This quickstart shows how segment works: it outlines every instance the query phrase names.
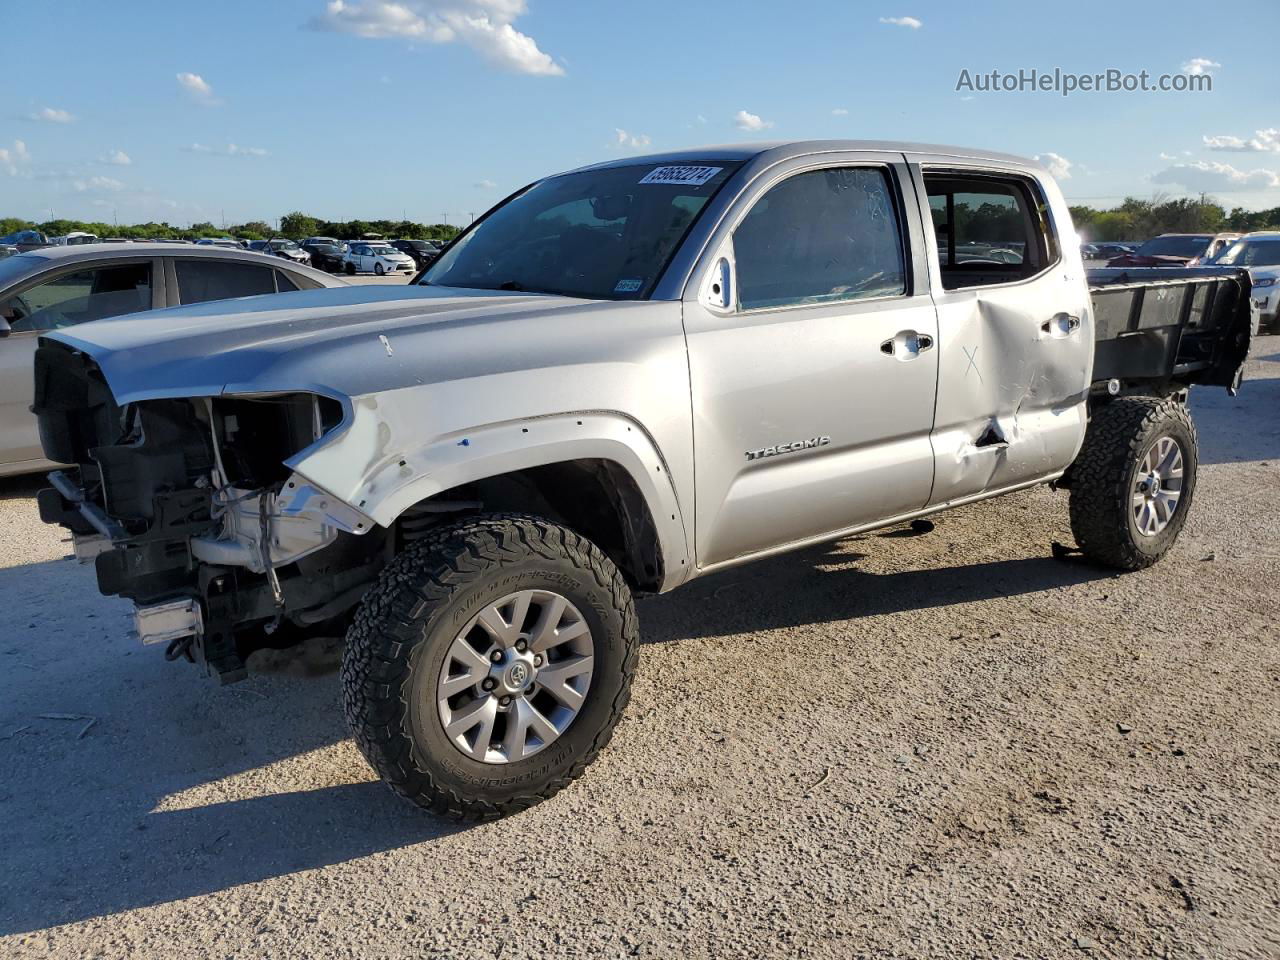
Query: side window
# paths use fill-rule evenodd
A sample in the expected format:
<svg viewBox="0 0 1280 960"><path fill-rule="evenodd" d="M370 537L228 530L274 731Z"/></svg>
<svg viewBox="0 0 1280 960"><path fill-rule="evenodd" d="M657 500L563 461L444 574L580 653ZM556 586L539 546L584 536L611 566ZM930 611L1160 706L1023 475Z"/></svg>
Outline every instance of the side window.
<svg viewBox="0 0 1280 960"><path fill-rule="evenodd" d="M300 289L297 283L286 272L277 270L276 272L277 290L281 292L295 291Z"/></svg>
<svg viewBox="0 0 1280 960"><path fill-rule="evenodd" d="M179 302L184 305L224 299L277 292L272 268L250 264L210 259L206 260L188 260L178 259L175 263L179 292Z"/></svg>
<svg viewBox="0 0 1280 960"><path fill-rule="evenodd" d="M151 263L139 263L95 268L64 274L0 301L0 316L8 322L14 333L58 329L94 320L148 310L152 308Z"/></svg>
<svg viewBox="0 0 1280 960"><path fill-rule="evenodd" d="M1031 183L1021 178L1004 178L994 175L924 174L944 287L948 290L1010 282L1034 276L1056 259L1056 243L1049 226L1045 203Z"/></svg>
<svg viewBox="0 0 1280 960"><path fill-rule="evenodd" d="M814 304L905 294L906 288L903 241L895 205L893 187L885 171L878 168L835 168L798 174L776 185L760 198L735 231L733 242L741 310L810 303Z"/></svg>

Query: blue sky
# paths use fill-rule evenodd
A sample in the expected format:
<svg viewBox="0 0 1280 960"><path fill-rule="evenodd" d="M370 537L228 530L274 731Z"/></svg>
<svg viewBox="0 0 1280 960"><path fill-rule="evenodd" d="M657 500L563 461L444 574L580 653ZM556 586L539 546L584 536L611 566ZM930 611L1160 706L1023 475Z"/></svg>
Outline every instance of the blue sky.
<svg viewBox="0 0 1280 960"><path fill-rule="evenodd" d="M548 172L619 155L738 140L840 137L958 143L1035 156L1053 164L1070 199L1105 207L1128 195L1211 193L1227 206L1280 206L1280 84L1274 40L1275 3L1048 4L993 0L985 4L841 0L688 0L681 4L603 0L227 0L213 3L0 0L0 33L14 62L0 109L0 215L94 219L242 222L300 209L331 219L395 217L461 223L519 185ZM956 91L959 73L1058 68L1082 74L1107 70L1210 74L1211 93L986 93Z"/></svg>

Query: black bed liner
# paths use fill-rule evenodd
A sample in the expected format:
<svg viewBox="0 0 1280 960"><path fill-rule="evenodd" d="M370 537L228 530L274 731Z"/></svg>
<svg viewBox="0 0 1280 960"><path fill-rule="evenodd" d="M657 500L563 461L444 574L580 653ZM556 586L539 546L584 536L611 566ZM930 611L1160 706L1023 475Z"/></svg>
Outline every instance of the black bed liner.
<svg viewBox="0 0 1280 960"><path fill-rule="evenodd" d="M1175 381L1179 383L1223 386L1234 392L1241 380L1251 338L1250 280L1246 270L1228 267L1157 267L1153 268L1110 268L1087 271L1094 316L1095 344L1093 382Z"/></svg>

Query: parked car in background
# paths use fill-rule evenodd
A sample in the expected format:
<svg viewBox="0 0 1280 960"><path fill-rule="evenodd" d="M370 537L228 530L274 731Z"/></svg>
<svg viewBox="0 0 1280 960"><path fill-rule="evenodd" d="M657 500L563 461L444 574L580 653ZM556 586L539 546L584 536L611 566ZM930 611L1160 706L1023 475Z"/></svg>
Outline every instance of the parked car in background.
<svg viewBox="0 0 1280 960"><path fill-rule="evenodd" d="M335 245L341 247L344 245L342 241L332 237L320 236L312 236L303 240L300 245L304 248L312 245L325 244Z"/></svg>
<svg viewBox="0 0 1280 960"><path fill-rule="evenodd" d="M1280 231L1267 231L1247 234L1219 253L1212 263L1213 266L1243 267L1249 271L1252 287L1252 307L1256 313L1260 329L1280 334Z"/></svg>
<svg viewBox="0 0 1280 960"><path fill-rule="evenodd" d="M1191 234L1169 233L1148 240L1132 252L1119 255L1108 262L1108 267L1183 266L1196 264L1211 259L1241 236L1235 233L1223 233L1215 234L1203 233Z"/></svg>
<svg viewBox="0 0 1280 960"><path fill-rule="evenodd" d="M391 273L414 274L417 269L413 258L383 242L369 242L359 241L351 244L344 258L344 266L347 273L351 275L364 272L371 272L379 276Z"/></svg>
<svg viewBox="0 0 1280 960"><path fill-rule="evenodd" d="M309 242L302 243L302 249L310 254L312 267L331 273L341 273L345 268L345 252L342 246L336 241Z"/></svg>
<svg viewBox="0 0 1280 960"><path fill-rule="evenodd" d="M249 250L283 258L298 263L310 265L310 255L292 240L281 238L275 238L270 240L254 241L249 244Z"/></svg>
<svg viewBox="0 0 1280 960"><path fill-rule="evenodd" d="M440 248L430 241L413 239L398 239L390 241L389 246L411 257L419 269L431 265L440 254Z"/></svg>
<svg viewBox="0 0 1280 960"><path fill-rule="evenodd" d="M0 244L0 259L15 255L19 252L17 247L9 244Z"/></svg>
<svg viewBox="0 0 1280 960"><path fill-rule="evenodd" d="M172 306L262 294L345 285L343 281L301 265L263 261L261 255L209 245L177 248L169 244L152 244L52 246L0 259L0 476L30 472L48 467L41 453L35 418L29 411L33 396L33 366L38 337L43 333L109 317Z"/></svg>
<svg viewBox="0 0 1280 960"><path fill-rule="evenodd" d="M203 246L207 246L211 245L228 249L233 249L237 250L242 249L240 242L232 238L226 237L206 237L195 240L196 245Z"/></svg>
<svg viewBox="0 0 1280 960"><path fill-rule="evenodd" d="M63 246L79 245L83 244L100 242L98 236L92 233L80 231L73 231L63 236L49 238L50 245Z"/></svg>
<svg viewBox="0 0 1280 960"><path fill-rule="evenodd" d="M49 245L48 238L38 230L25 229L14 232L0 238L0 244L5 244L17 247L20 252L41 248Z"/></svg>
<svg viewBox="0 0 1280 960"><path fill-rule="evenodd" d="M1094 248L1094 259L1103 260L1111 260L1117 257L1133 253L1139 245L1114 242L1103 242L1090 245Z"/></svg>

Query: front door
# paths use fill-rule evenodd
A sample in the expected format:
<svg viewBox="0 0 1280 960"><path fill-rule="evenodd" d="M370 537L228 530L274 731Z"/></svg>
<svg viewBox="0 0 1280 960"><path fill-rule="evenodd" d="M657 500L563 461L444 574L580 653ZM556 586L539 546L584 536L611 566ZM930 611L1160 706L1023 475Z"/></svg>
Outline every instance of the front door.
<svg viewBox="0 0 1280 960"><path fill-rule="evenodd" d="M901 156L864 155L841 164L800 159L778 167L736 202L685 298L696 455L696 543L699 566L706 567L921 509L929 499L934 465L930 441L937 378L936 315L923 276L922 237L912 186ZM709 304L702 290L722 276L732 287L730 302Z"/></svg>

